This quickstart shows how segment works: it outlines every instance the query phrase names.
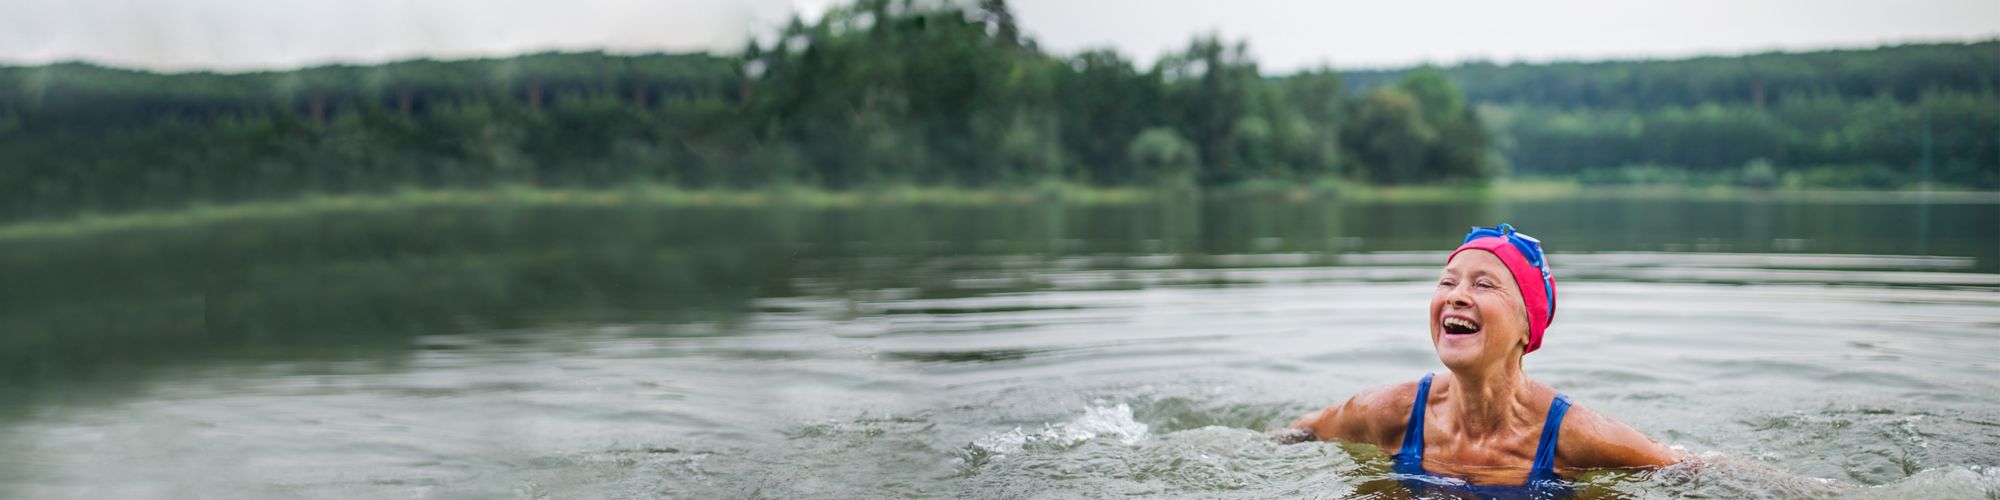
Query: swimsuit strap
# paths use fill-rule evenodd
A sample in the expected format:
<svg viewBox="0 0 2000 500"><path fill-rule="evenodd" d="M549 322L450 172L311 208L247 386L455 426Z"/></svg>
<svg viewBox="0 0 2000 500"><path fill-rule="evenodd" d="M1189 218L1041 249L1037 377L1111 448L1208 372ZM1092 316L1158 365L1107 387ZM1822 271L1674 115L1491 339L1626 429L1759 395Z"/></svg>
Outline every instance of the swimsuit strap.
<svg viewBox="0 0 2000 500"><path fill-rule="evenodd" d="M1542 431L1530 473L1531 480L1537 477L1556 477L1553 468L1553 462L1562 421L1571 404L1566 395L1558 394L1551 403Z"/></svg>
<svg viewBox="0 0 2000 500"><path fill-rule="evenodd" d="M1424 416L1429 392L1434 374L1426 374L1421 380L1419 390L1415 398L1408 421L1402 445L1398 454L1409 460L1420 463L1424 445Z"/></svg>

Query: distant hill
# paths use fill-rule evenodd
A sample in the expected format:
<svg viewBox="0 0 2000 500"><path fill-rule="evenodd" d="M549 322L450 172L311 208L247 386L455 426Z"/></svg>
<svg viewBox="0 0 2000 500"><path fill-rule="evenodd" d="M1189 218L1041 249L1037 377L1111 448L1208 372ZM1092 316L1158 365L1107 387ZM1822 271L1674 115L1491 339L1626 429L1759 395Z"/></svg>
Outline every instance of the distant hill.
<svg viewBox="0 0 2000 500"><path fill-rule="evenodd" d="M154 73L74 62L32 67L0 67L0 113L18 116L44 127L128 125L166 118L197 120L249 114L294 112L325 115L342 109L385 108L408 114L421 113L440 103L511 99L533 106L546 105L563 96L614 94L637 103L657 106L660 101L735 94L741 81L734 58L704 54L611 55L600 52L551 53L498 58L444 61L421 59L366 66L332 65L283 71Z"/></svg>
<svg viewBox="0 0 2000 500"><path fill-rule="evenodd" d="M1794 97L1838 96L1849 99L1870 99L1884 94L1904 102L1914 101L1925 91L2000 92L2000 39L1971 43L1914 44L1867 49L1786 52L1660 60L1630 60L1520 64L1471 63L1439 68L1459 83L1469 100L1480 103L1569 108L1647 109L1664 106L1692 106L1702 104L1768 104ZM1357 91L1392 83L1410 70L1405 69L1342 72L1349 89Z"/></svg>
<svg viewBox="0 0 2000 500"><path fill-rule="evenodd" d="M2000 188L2000 39L1973 43L1918 44L1866 49L1649 60L1496 65L1481 62L1431 69L1448 74L1479 107L1500 140L1499 151L1517 174L1571 176L1602 183L1705 182L1791 183L1827 187L1890 188L1918 182L1938 182L1988 189ZM1344 72L1346 88L1359 93L1394 83L1411 69Z"/></svg>

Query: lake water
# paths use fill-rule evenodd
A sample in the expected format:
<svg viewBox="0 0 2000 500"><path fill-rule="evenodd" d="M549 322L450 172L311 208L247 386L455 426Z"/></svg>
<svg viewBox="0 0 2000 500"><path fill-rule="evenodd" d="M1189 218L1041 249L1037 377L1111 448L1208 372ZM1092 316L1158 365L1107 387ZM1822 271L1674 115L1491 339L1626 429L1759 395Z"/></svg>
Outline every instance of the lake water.
<svg viewBox="0 0 2000 500"><path fill-rule="evenodd" d="M1261 433L1364 388L1440 371L1424 327L1431 278L1467 226L1509 221L1545 241L1561 284L1562 308L1543 349L1525 359L1527 373L1669 444L1709 457L1705 469L1583 477L1583 496L2000 498L2000 202L1598 199L1537 202L1388 203L1221 201L1075 206L712 208L546 203L523 206L460 204L348 210L65 235L11 235L0 246L0 498L277 498L1236 497L1405 496L1372 446L1270 443Z"/></svg>

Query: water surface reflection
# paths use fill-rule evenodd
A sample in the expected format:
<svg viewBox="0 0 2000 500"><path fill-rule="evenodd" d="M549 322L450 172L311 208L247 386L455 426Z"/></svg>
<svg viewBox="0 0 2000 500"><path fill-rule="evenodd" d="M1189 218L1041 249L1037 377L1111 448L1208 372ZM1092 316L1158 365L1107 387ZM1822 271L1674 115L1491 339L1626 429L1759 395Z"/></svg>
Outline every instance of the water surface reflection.
<svg viewBox="0 0 2000 500"><path fill-rule="evenodd" d="M65 237L13 237L0 244L0 266L14 285L0 290L0 398L6 398L0 482L25 497L504 495L609 496L1158 494L1272 496L1368 491L1382 463L1334 445L1273 447L1256 433L1347 392L1436 369L1421 335L1421 309L1443 250L1469 225L1509 220L1549 242L1566 287L1557 347L1531 359L1530 373L1679 446L1756 459L1799 474L1923 495L1995 486L1996 336L2000 331L2000 205L1656 200L1578 200L1534 203L1358 204L1258 201L1078 206L735 208L454 206L343 212ZM1850 491L1743 478L1693 485L1611 477L1602 486L1616 491L1695 494L1743 490L1818 495Z"/></svg>

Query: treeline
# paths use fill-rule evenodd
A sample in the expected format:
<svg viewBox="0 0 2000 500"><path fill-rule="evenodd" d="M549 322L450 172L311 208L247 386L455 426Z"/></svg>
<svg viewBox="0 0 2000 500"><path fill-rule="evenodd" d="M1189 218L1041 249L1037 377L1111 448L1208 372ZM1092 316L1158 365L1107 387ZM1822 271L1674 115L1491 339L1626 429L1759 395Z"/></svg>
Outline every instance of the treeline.
<svg viewBox="0 0 2000 500"><path fill-rule="evenodd" d="M984 1L967 10L913 11L904 4L877 0L832 10L817 24L792 23L769 48L753 44L745 52L747 75L757 80L745 104L753 125L783 158L803 159L785 170L813 169L820 182L837 187L884 179L981 185L1058 178L1101 184L1230 184L1255 179L1291 180L1338 176L1375 182L1442 181L1485 178L1494 172L1487 133L1450 81L1435 72L1419 72L1361 96L1346 95L1339 76L1325 70L1266 79L1244 46L1204 37L1144 68L1108 49L1059 58L1039 51L1020 32L1003 1Z"/></svg>
<svg viewBox="0 0 2000 500"><path fill-rule="evenodd" d="M530 55L496 60L400 62L376 66L330 66L293 71L239 74L190 73L165 75L76 64L0 69L0 215L16 217L168 206L194 201L222 202L320 192L374 191L404 187L472 186L504 182L551 184L601 184L641 178L667 179L687 160L661 153L671 149L693 157L727 154L739 146L719 143L718 125L730 123L745 84L731 59L699 54L623 56L584 53Z"/></svg>
<svg viewBox="0 0 2000 500"><path fill-rule="evenodd" d="M1582 175L1587 181L1640 182L1653 177L1743 176L1759 168L1821 186L1890 188L1925 181L1989 189L2000 187L2000 40L1965 44L1908 45L1875 49L1763 54L1735 57L1706 57L1668 61L1629 61L1499 65L1477 62L1443 69L1485 113L1503 143L1502 151L1517 174ZM1387 84L1404 75L1405 71L1359 71L1345 73L1353 89Z"/></svg>
<svg viewBox="0 0 2000 500"><path fill-rule="evenodd" d="M1888 187L1923 181L1987 188L2000 187L2000 41L1671 61L1462 66L1395 71L1263 73L1244 45L1204 36L1146 66L1108 49L1053 55L1025 36L1004 0L859 0L812 20L796 20L736 55L557 53L469 61L416 61L271 72L154 74L75 63L0 69L0 219L298 195L502 184L608 187L642 182L711 189L798 185L835 189L888 185L1028 186L1048 182L1183 188L1337 180L1367 184L1478 182L1506 172L1611 182L1701 174L1715 179Z"/></svg>
<svg viewBox="0 0 2000 500"><path fill-rule="evenodd" d="M1100 185L1215 186L1260 179L1289 182L1336 177L1380 183L1480 180L1498 171L1485 128L1447 77L1424 71L1359 95L1349 95L1338 75L1322 70L1272 78L1261 73L1244 46L1204 37L1146 68L1108 49L1063 56L1042 51L1021 32L1003 0L956 3L865 0L832 9L817 21L794 20L773 41L751 42L739 56L547 54L478 61L419 61L245 74L156 74L72 64L0 70L0 210L13 217L325 192L504 183L599 187L646 181L704 188L796 184L843 189L885 184L1028 185L1052 180Z"/></svg>

